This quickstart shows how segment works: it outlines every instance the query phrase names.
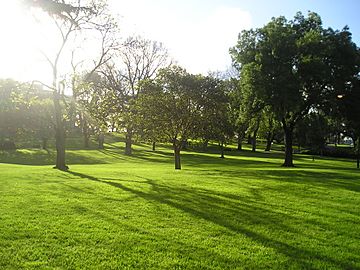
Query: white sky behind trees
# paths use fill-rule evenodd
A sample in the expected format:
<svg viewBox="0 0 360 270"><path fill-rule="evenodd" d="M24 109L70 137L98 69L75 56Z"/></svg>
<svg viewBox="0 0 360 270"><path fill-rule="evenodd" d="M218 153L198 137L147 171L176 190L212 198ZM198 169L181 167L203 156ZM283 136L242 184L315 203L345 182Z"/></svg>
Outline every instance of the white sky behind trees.
<svg viewBox="0 0 360 270"><path fill-rule="evenodd" d="M120 35L125 38L129 35L137 34L163 43L165 47L169 49L171 56L182 66L192 73L206 73L210 71L225 70L231 63L228 49L236 44L238 34L241 30L264 26L273 17L284 15L290 20L298 10L305 13L309 10L319 13L323 20L325 27L331 26L335 29L341 29L348 24L354 40L359 46L360 36L358 13L360 9L360 1L354 0L337 1L333 0L307 0L299 1L277 0L268 1L264 0L126 0L108 0L112 12L120 17ZM19 4L17 0L3 0L0 12L0 78L11 77L20 80L36 80L49 81L51 74L48 64L38 49L49 51L57 45L53 33L46 33L46 28L39 32L33 19Z"/></svg>
<svg viewBox="0 0 360 270"><path fill-rule="evenodd" d="M126 34L137 33L148 38L162 42L170 51L170 53L178 63L186 68L189 72L198 73L206 73L209 71L224 70L231 63L228 49L236 43L238 33L242 30L251 28L252 24L252 19L250 13L239 8L220 5L206 10L206 6L202 7L202 10L198 10L196 6L196 1L132 1L112 0L110 3L113 10L117 10L122 16L120 27ZM152 4L157 4L156 9Z"/></svg>

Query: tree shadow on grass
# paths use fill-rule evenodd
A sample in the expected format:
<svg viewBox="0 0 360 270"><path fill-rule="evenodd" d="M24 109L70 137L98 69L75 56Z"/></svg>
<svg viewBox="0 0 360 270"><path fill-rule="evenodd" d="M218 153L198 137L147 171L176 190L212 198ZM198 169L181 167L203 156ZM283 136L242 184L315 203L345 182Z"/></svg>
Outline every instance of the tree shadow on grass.
<svg viewBox="0 0 360 270"><path fill-rule="evenodd" d="M335 170L327 171L299 170L295 171L289 170L279 170L260 170L256 172L258 176L265 180L270 179L283 182L292 183L304 184L309 185L315 187L322 187L330 189L328 190L339 189L343 189L355 192L360 192L360 182L352 175L346 172L353 172L356 170L347 169L340 171L333 171Z"/></svg>
<svg viewBox="0 0 360 270"><path fill-rule="evenodd" d="M304 222L293 216L274 210L265 204L257 202L263 198L257 192L255 197L249 196L228 197L228 193L188 187L171 186L160 184L153 180L145 178L143 183L147 188L135 188L120 179L104 180L78 172L70 171L68 173L74 176L108 185L153 203L166 205L188 214L224 228L236 234L242 234L259 245L275 250L288 258L289 262L289 267L295 267L306 269L310 269L315 268L314 262L315 262L343 269L358 269L355 265L343 259L323 254L323 251L313 248L305 248L306 244L298 242L296 246L288 244L288 243L282 234L299 239L298 241L314 241L314 236L310 235L305 239L301 231L292 225L300 222ZM267 228L264 230L256 230L259 226Z"/></svg>
<svg viewBox="0 0 360 270"><path fill-rule="evenodd" d="M253 166L245 168L244 171L240 166L237 170L232 167L226 168L226 166L221 168L201 169L194 171L194 174L203 174L214 177L233 179L240 178L249 180L254 179L266 181L272 180L278 182L293 184L295 183L303 185L305 184L314 187L318 187L329 188L330 190L337 189L342 189L360 193L360 182L356 176L357 172L357 169L344 168L336 170L313 170L312 167L304 166L304 169L300 168L282 168L284 167L275 168L272 166L254 166L254 163L248 163Z"/></svg>
<svg viewBox="0 0 360 270"><path fill-rule="evenodd" d="M228 158L223 159L213 153L207 153L188 151L181 151L181 161L184 167L191 166L189 167L198 166L222 166L224 167L256 165L259 166L280 166L282 162L276 163L276 159L280 159L275 155L273 160L266 160L261 154L253 155L254 158L261 157L255 160L247 159L241 159L241 152L239 155L235 154L229 155ZM143 160L156 163L166 163L173 164L173 153L169 151L158 150L154 151L146 150L135 150L132 158L135 160ZM244 158L248 158L248 156L244 155Z"/></svg>
<svg viewBox="0 0 360 270"><path fill-rule="evenodd" d="M138 246L144 244L146 247L141 251L144 252L150 252L144 257L154 256L159 256L158 251L159 249L163 250L163 247L159 247L159 245L166 245L166 252L168 253L168 257L172 258L176 257L176 260L173 264L175 265L171 269L176 268L180 261L184 261L188 267L195 266L191 269L198 269L198 262L199 258L211 258L211 261L215 261L222 266L224 270L228 265L233 265L238 261L234 258L230 258L224 255L219 254L219 253L200 246L195 243L184 240L165 237L161 232L147 229L136 225L129 221L127 216L121 216L115 215L110 209L106 209L106 211L97 211L92 208L75 205L73 207L74 212L83 215L90 215L98 219L100 219L112 224L113 229L126 232L137 233L138 237L126 238L126 248L132 253L128 260L130 260L138 255L132 250L132 246ZM163 266L158 269L165 268L160 260L157 262ZM201 262L207 268L206 261ZM129 262L134 268L134 262ZM132 196L138 198L137 194ZM144 256L143 253L140 256ZM138 267L142 269L144 267Z"/></svg>

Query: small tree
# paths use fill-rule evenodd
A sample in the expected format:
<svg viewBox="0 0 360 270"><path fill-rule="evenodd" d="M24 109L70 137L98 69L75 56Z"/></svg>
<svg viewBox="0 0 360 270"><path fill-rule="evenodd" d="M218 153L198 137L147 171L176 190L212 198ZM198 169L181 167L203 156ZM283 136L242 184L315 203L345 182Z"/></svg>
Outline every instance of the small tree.
<svg viewBox="0 0 360 270"><path fill-rule="evenodd" d="M281 133L281 125L279 121L277 121L276 115L272 112L270 107L266 105L262 111L262 115L259 127L259 135L266 139L266 142L265 151L270 151L271 149L272 144L276 136Z"/></svg>
<svg viewBox="0 0 360 270"><path fill-rule="evenodd" d="M199 87L198 91L201 95L199 100L200 106L200 115L198 133L197 137L199 137L203 142L203 149L206 150L207 145L210 140L214 140L218 142L221 149L223 149L224 144L228 141L228 135L232 130L229 117L228 104L228 97L226 91L226 82L214 77L213 75L205 76L198 75L197 79Z"/></svg>

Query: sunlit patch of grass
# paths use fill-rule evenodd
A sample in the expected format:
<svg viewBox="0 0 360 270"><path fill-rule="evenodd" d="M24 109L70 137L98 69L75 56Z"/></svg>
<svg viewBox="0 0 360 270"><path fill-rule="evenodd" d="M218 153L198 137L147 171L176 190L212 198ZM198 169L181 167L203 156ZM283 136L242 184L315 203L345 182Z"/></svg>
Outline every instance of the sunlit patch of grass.
<svg viewBox="0 0 360 270"><path fill-rule="evenodd" d="M126 157L116 143L103 150L68 150L70 172L63 172L52 169L53 152L48 153L40 150L19 150L8 155L0 153L0 161L8 164L0 164L0 268L21 269L55 268L66 269L300 269L360 269L360 195L359 170L353 169L354 163L348 160L316 158L313 162L311 157L298 155L295 161L297 168L281 168L282 153L258 153L229 151L224 159L220 159L218 154L183 151L183 171L173 170L172 149L161 147L153 154L149 145L136 145L133 157Z"/></svg>

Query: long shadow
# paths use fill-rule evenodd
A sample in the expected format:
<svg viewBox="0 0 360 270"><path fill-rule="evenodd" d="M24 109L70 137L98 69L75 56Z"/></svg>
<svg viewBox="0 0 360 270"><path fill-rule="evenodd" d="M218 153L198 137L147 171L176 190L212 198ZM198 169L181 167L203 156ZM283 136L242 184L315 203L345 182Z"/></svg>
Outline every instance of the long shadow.
<svg viewBox="0 0 360 270"><path fill-rule="evenodd" d="M305 171L299 170L295 171L289 170L259 170L255 173L261 176L263 180L270 179L283 182L305 184L318 187L320 186L332 189L336 188L348 190L355 192L360 192L360 181L356 181L353 175L347 175L342 171ZM355 169L351 170L347 170L344 172L355 171Z"/></svg>
<svg viewBox="0 0 360 270"><path fill-rule="evenodd" d="M144 178L144 184L150 186L150 190L146 192L141 189L136 189L120 183L121 179L116 179L116 181L104 181L98 178L78 172L69 171L68 173L81 178L105 184L132 194L147 201L167 205L193 216L207 221L227 229L234 233L243 235L259 244L272 249L288 257L292 264L296 264L303 269L310 269L315 268L311 261L318 260L325 263L330 263L336 267L343 269L359 269L353 263L344 261L340 258L330 257L317 250L300 248L281 241L274 236L271 237L266 234L276 233L274 234L290 233L295 237L303 233L287 225L289 224L301 222L293 217L262 206L256 200L262 199L258 195L252 198L239 196L238 198L228 198L226 193L216 192L215 193L209 190L182 187L159 184L154 180ZM270 233L261 233L250 228L258 225L265 225L267 229Z"/></svg>
<svg viewBox="0 0 360 270"><path fill-rule="evenodd" d="M182 163L186 166L190 166L209 165L207 166L219 165L227 167L236 166L243 166L252 165L256 164L260 166L264 165L267 166L280 166L282 162L276 163L277 162L261 159L255 160L238 159L232 158L238 155L233 154L228 158L222 159L214 153L205 153L189 151L182 151L181 156ZM171 163L174 155L170 152L158 150L154 152L150 151L134 151L134 155L132 157L135 159L145 160L150 162L161 163ZM237 156L241 157L241 153ZM261 155L257 155L260 157L263 157ZM244 155L244 157L249 157ZM254 157L257 157L255 154ZM273 159L277 159L276 157Z"/></svg>
<svg viewBox="0 0 360 270"><path fill-rule="evenodd" d="M169 242L170 240L171 245L167 246L166 248L171 250L171 254L173 257L177 256L182 259L191 264L191 262L189 262L189 258L183 258L183 253L187 253L191 256L194 256L193 260L196 261L200 258L197 256L201 256L204 258L210 258L214 260L223 265L223 270L228 265L232 265L237 262L235 258L230 258L224 255L219 254L218 252L212 251L203 247L199 247L196 243L191 243L184 241L180 239L169 238L165 238L162 234L155 231L149 231L144 228L134 225L129 222L125 222L117 217L112 216L111 211L101 212L93 210L95 209L76 206L73 206L74 211L80 214L84 215L84 213L106 221L118 227L123 231L124 230L131 232L137 232L142 235L148 236L149 234L154 239L159 240L152 244L156 247L151 251L157 255L156 246L158 242ZM141 244L141 237L131 241L135 241L137 245ZM192 255L191 251L196 250L196 254ZM126 244L131 246L131 242ZM150 245L147 242L146 245Z"/></svg>
<svg viewBox="0 0 360 270"><path fill-rule="evenodd" d="M240 167L244 166L272 167L279 167L282 163L283 157L283 153L277 152L273 152L269 153L261 151L256 152L252 152L248 150L238 151L230 151L226 153L226 159L220 159L217 152L212 150L206 153L192 149L182 151L182 163L186 166L220 166L227 168L234 166ZM130 157L124 156L122 152L123 148L110 144L104 150L90 150L104 155L103 156L95 155L91 155L91 152L82 154L75 151L67 151L67 162L69 165L76 164L106 164L110 162L114 162L124 160L128 160L139 161L144 160L155 163L172 164L173 154L169 145L163 145L154 152L146 149L134 149L134 154ZM4 151L0 152L0 162L13 164L32 165L53 165L55 160L55 151L53 150L47 152L43 150L25 151ZM327 164L323 162L306 162L311 160L311 156L295 155L295 164L297 168L314 168L342 170L353 170L349 162L349 168L342 167L336 163L332 164ZM138 146L145 147L149 145L145 145L138 144ZM321 159L326 161L326 158L318 158L316 159ZM111 160L106 160L107 156Z"/></svg>

